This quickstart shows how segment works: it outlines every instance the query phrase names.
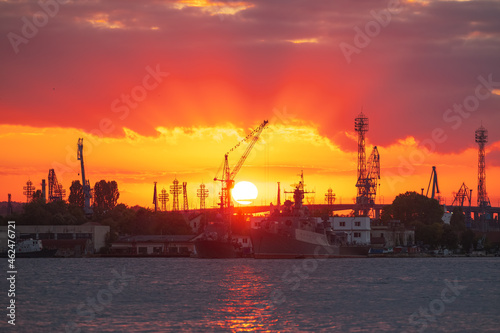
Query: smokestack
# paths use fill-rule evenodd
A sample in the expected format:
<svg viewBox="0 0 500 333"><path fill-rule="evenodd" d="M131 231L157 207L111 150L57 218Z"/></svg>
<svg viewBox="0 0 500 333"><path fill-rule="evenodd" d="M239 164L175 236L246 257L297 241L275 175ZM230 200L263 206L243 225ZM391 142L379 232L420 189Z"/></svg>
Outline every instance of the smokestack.
<svg viewBox="0 0 500 333"><path fill-rule="evenodd" d="M43 202L46 202L46 183L45 179L42 179L42 196Z"/></svg>

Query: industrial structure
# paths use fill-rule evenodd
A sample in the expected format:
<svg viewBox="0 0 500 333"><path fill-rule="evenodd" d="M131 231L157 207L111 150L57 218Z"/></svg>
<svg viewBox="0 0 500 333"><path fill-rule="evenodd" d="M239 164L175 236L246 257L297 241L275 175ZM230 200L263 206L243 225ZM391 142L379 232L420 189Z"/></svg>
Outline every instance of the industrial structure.
<svg viewBox="0 0 500 333"><path fill-rule="evenodd" d="M59 201L57 200L63 200L64 197L66 192L62 187L62 184L59 184L54 169L49 169L48 180L49 196L48 194L49 202Z"/></svg>
<svg viewBox="0 0 500 333"><path fill-rule="evenodd" d="M491 206L489 198L487 194L486 187L486 181L485 158L485 151L484 147L488 141L488 131L481 125L475 132L475 142L479 145L478 156L478 184L477 205L484 208Z"/></svg>
<svg viewBox="0 0 500 333"><path fill-rule="evenodd" d="M359 208L357 213L360 215L368 215L370 209L375 203L378 181L380 178L380 156L376 145L373 149L368 160L368 169L367 166L365 147L365 135L369 128L369 119L361 112L355 120L355 130L358 134L358 156L357 179L356 188L357 186L357 192L356 203Z"/></svg>
<svg viewBox="0 0 500 333"><path fill-rule="evenodd" d="M77 146L77 160L80 160L81 166L82 185L84 198L84 213L88 216L93 214L93 210L90 204L90 201L92 197L90 183L88 179L86 179L85 174L84 162L83 151L83 138L79 138ZM49 180L49 193L50 191L50 178Z"/></svg>
<svg viewBox="0 0 500 333"><path fill-rule="evenodd" d="M204 188L206 187L205 184L202 183L197 191L197 195L199 199L200 197L200 209L203 210L205 209L205 202L209 192L208 189Z"/></svg>
<svg viewBox="0 0 500 333"><path fill-rule="evenodd" d="M256 128L235 146L228 151L225 155L222 170L222 174L221 178L215 177L213 181L220 181L222 185L220 196L220 208L223 212L232 206L231 195L232 188L234 187L234 179L254 146L263 130L269 122L266 120ZM249 142L246 149L235 166L231 170L229 166L228 154L245 142ZM220 168L218 174L220 173Z"/></svg>
<svg viewBox="0 0 500 333"><path fill-rule="evenodd" d="M188 201L187 190L187 182L183 182L182 188L183 198L183 207L184 211L188 211L189 209Z"/></svg>
<svg viewBox="0 0 500 333"><path fill-rule="evenodd" d="M169 195L165 189L166 188L163 188L160 193L159 198L159 200L161 204L161 209L162 211L166 211L166 204L169 200Z"/></svg>
<svg viewBox="0 0 500 333"><path fill-rule="evenodd" d="M12 215L13 211L12 203L11 199L11 195L12 194L8 193L8 197L7 212L7 216L8 216Z"/></svg>
<svg viewBox="0 0 500 333"><path fill-rule="evenodd" d="M155 180L154 185L154 189L153 200L154 210L156 213L158 208L158 204L157 187L157 183Z"/></svg>
<svg viewBox="0 0 500 333"><path fill-rule="evenodd" d="M438 178L436 168L436 166L432 166L432 169L430 178L426 194L427 198L428 197L431 184L432 182L432 188L431 197L432 199L436 199L436 193L438 202L440 202L440 193L438 183Z"/></svg>
<svg viewBox="0 0 500 333"><path fill-rule="evenodd" d="M23 195L25 195L27 200L27 202L29 202L33 199L34 191L35 193L35 188L32 183L30 179L26 182L26 186L23 186Z"/></svg>
<svg viewBox="0 0 500 333"><path fill-rule="evenodd" d="M280 182L277 182L277 203L278 209L280 208L281 204L281 197L280 192L281 194L280 186Z"/></svg>
<svg viewBox="0 0 500 333"><path fill-rule="evenodd" d="M471 206L472 193L472 189L470 189L463 183L460 188L458 192L455 193L454 197L454 201L452 202L452 206L456 205L463 209L464 203L467 199L468 205Z"/></svg>
<svg viewBox="0 0 500 333"><path fill-rule="evenodd" d="M336 199L336 196L331 187L330 187L325 195L325 201L327 205L333 205Z"/></svg>
<svg viewBox="0 0 500 333"><path fill-rule="evenodd" d="M41 182L42 190L42 198L43 202L46 202L46 180L44 179L42 179L42 184Z"/></svg>
<svg viewBox="0 0 500 333"><path fill-rule="evenodd" d="M173 182L173 185L170 185L170 192L173 196L173 204L172 211L179 211L179 194L183 193L182 192L182 189L180 185L179 186L179 181L175 178Z"/></svg>

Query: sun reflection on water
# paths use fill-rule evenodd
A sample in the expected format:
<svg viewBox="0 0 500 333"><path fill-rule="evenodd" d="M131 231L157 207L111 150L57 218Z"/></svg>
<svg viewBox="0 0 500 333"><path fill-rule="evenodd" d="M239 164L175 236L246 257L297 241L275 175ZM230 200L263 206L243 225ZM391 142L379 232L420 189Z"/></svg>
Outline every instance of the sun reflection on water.
<svg viewBox="0 0 500 333"><path fill-rule="evenodd" d="M219 282L219 287L223 291L218 298L216 307L209 308L213 314L211 326L226 330L233 332L251 332L255 331L264 332L272 332L271 328L278 323L279 318L277 314L273 309L269 297L273 287L268 283L269 279L262 271L256 271L254 267L242 265L241 266L231 267L227 269L225 278Z"/></svg>

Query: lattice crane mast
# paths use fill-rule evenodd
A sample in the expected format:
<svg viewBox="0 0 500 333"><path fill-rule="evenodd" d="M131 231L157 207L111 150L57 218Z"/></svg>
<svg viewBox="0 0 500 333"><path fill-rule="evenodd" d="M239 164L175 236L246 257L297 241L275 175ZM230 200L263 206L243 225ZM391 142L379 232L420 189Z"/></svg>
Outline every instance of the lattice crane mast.
<svg viewBox="0 0 500 333"><path fill-rule="evenodd" d="M234 179L240 170L243 164L249 155L251 151L258 139L260 135L268 123L268 121L266 120L256 128L242 140L229 151L225 154L224 159L222 170L222 178L215 177L213 181L221 181L222 186L219 205L222 211L232 206L231 197L231 192L234 185ZM247 147L240 159L231 171L229 164L228 159L229 152L230 153L238 147L245 142L249 142ZM218 175L221 170L216 174Z"/></svg>
<svg viewBox="0 0 500 333"><path fill-rule="evenodd" d="M91 193L90 183L88 179L85 178L84 160L83 155L83 138L79 138L78 140L77 149L77 160L81 160L81 167L82 183L84 198L84 214L89 215L93 214L93 210L90 205Z"/></svg>

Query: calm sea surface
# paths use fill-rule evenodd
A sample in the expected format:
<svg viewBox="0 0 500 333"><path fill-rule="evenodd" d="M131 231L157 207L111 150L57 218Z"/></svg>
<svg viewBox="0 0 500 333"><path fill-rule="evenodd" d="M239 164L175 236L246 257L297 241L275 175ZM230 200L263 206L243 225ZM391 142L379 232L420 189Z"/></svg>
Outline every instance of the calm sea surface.
<svg viewBox="0 0 500 333"><path fill-rule="evenodd" d="M500 258L382 258L313 260L261 260L247 259L205 260L184 258L129 259L125 258L93 258L89 259L20 259L16 261L18 271L16 285L16 326L7 325L6 308L8 304L6 278L2 279L0 300L3 311L0 331L35 332L235 332L239 331L280 332L500 332ZM7 260L5 264L1 266L7 271Z"/></svg>

